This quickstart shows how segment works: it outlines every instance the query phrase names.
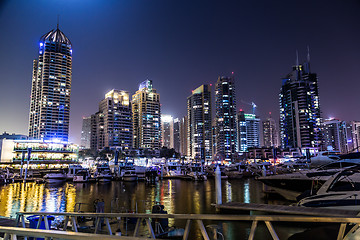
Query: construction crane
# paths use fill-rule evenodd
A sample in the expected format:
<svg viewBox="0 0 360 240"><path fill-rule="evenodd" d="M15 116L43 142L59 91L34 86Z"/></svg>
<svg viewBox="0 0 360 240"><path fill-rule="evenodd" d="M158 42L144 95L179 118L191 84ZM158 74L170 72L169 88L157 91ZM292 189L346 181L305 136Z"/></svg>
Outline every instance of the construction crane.
<svg viewBox="0 0 360 240"><path fill-rule="evenodd" d="M255 111L257 107L257 105L253 102L250 103L245 101L241 100L241 102L246 104L252 106L252 114L256 115L255 114Z"/></svg>

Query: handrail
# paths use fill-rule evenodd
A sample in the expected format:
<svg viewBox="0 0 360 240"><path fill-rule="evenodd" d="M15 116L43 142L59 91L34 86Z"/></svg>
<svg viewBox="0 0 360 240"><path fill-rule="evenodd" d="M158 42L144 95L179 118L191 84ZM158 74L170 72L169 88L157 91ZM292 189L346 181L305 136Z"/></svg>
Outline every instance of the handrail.
<svg viewBox="0 0 360 240"><path fill-rule="evenodd" d="M210 214L158 214L136 213L89 213L67 212L18 212L17 215L44 215L67 216L72 216L76 217L80 216L87 217L100 217L115 218L119 217L140 218L166 218L200 220L209 220L232 221L265 221L288 222L322 222L324 223L333 222L360 223L360 217L325 217L309 216L287 215L232 215Z"/></svg>
<svg viewBox="0 0 360 240"><path fill-rule="evenodd" d="M0 232L5 233L4 240L11 239L15 239L9 236L20 236L49 238L79 240L99 239L106 240L148 240L148 238L131 237L121 236L113 236L101 234L80 233L78 232L67 232L55 230L46 230L34 229L15 227L6 227L0 226Z"/></svg>
<svg viewBox="0 0 360 240"><path fill-rule="evenodd" d="M288 215L232 215L210 214L157 214L135 213L97 213L59 212L17 212L17 226L21 223L24 228L25 226L25 215L39 215L41 220L43 216L45 220L45 226L48 230L47 222L46 220L48 215L65 217L65 221L64 225L66 226L69 221L71 222L73 231L77 232L78 228L77 217L87 217L96 219L95 228L95 233L100 230L98 224L99 226L100 219L104 218L109 235L112 235L109 219L133 218L137 218L137 221L133 236L136 237L138 232L141 221L145 220L150 237L155 238L153 227L152 229L151 219L170 218L180 220L187 220L184 232L183 240L187 239L189 235L191 223L193 222L197 223L199 229L200 229L203 239L210 240L203 222L203 220L222 221L241 221L252 222L252 224L248 240L253 240L259 222L264 222L273 239L277 240L279 239L272 225L272 222L293 222L328 223L340 223L337 240L346 239L358 229L360 225L360 217L341 217L337 216L333 217L308 216ZM355 224L349 232L345 236L345 232L347 224ZM38 226L41 224L39 219Z"/></svg>

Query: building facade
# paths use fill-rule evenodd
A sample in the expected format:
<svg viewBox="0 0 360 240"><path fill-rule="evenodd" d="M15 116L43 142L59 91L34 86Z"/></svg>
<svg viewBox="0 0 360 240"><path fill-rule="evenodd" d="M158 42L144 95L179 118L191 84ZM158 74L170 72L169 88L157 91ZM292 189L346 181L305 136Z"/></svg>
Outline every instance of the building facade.
<svg viewBox="0 0 360 240"><path fill-rule="evenodd" d="M353 151L351 150L358 152L360 151L360 121L351 121L351 128L352 140L352 144L353 148L349 151Z"/></svg>
<svg viewBox="0 0 360 240"><path fill-rule="evenodd" d="M347 153L350 151L348 139L352 136L348 136L347 125L346 121L341 121L337 119L329 119L324 121L323 126L323 142L324 140L325 149L336 151L343 153Z"/></svg>
<svg viewBox="0 0 360 240"><path fill-rule="evenodd" d="M170 115L162 115L161 118L161 124L162 132L161 130L162 136L162 147L166 147L169 149L175 148L174 147L174 124L173 117Z"/></svg>
<svg viewBox="0 0 360 240"><path fill-rule="evenodd" d="M237 115L237 119L238 139L238 144L239 152L244 153L242 152L247 152L249 148L256 147L260 147L260 119L254 114L248 114L243 111L239 111Z"/></svg>
<svg viewBox="0 0 360 240"><path fill-rule="evenodd" d="M173 122L174 122L173 132L174 144L174 148L177 153L180 153L180 127L181 121L177 118L175 118Z"/></svg>
<svg viewBox="0 0 360 240"><path fill-rule="evenodd" d="M187 101L188 121L188 157L195 160L212 160L212 131L211 98L211 89L210 85L202 85L193 91L192 90L192 95L188 97Z"/></svg>
<svg viewBox="0 0 360 240"><path fill-rule="evenodd" d="M156 92L154 88L151 80L146 80L139 85L139 89L132 97L133 130L133 147L139 149L137 148L142 148L159 149L161 146L161 115L160 94Z"/></svg>
<svg viewBox="0 0 360 240"><path fill-rule="evenodd" d="M270 115L266 120L262 122L263 130L263 146L268 148L273 147L277 148L278 146L279 148L279 136L277 127L276 122Z"/></svg>
<svg viewBox="0 0 360 240"><path fill-rule="evenodd" d="M215 112L216 120L215 130L216 146L215 144L216 152L216 158L220 160L224 160L231 161L235 158L237 151L236 143L237 139L236 114L236 105L235 86L233 77L219 77L216 83L215 88L215 106L216 114Z"/></svg>
<svg viewBox="0 0 360 240"><path fill-rule="evenodd" d="M33 69L29 121L29 137L48 140L55 139L63 141L68 141L70 109L70 101L72 74L72 45L69 39L57 28L47 33L40 38L39 47L39 54L37 59L33 61Z"/></svg>
<svg viewBox="0 0 360 240"><path fill-rule="evenodd" d="M91 116L89 117L83 117L82 126L81 137L81 141L80 148L83 149L90 149L91 131Z"/></svg>
<svg viewBox="0 0 360 240"><path fill-rule="evenodd" d="M93 136L94 149L100 150L105 147L114 148L119 148L123 150L127 150L132 148L132 115L130 102L129 97L129 93L126 91L114 89L105 94L105 98L99 103L99 112L93 116L93 132L92 136Z"/></svg>
<svg viewBox="0 0 360 240"><path fill-rule="evenodd" d="M189 117L185 116L180 120L180 129L179 127L180 135L180 155L183 156L189 156L188 151L188 143L189 139L188 132L188 118Z"/></svg>
<svg viewBox="0 0 360 240"><path fill-rule="evenodd" d="M282 80L282 87L279 95L280 109L280 122L281 144L282 148L320 148L322 143L321 122L321 113L320 109L317 74L310 71L310 58L308 54L308 60L303 64L299 64L298 60L292 71L284 78Z"/></svg>

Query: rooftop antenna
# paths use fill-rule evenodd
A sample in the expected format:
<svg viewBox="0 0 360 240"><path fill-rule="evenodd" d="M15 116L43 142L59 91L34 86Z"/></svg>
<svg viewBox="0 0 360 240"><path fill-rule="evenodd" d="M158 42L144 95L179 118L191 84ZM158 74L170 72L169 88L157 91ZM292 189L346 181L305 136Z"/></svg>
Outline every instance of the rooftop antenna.
<svg viewBox="0 0 360 240"><path fill-rule="evenodd" d="M57 29L59 29L59 21L60 15L57 15Z"/></svg>
<svg viewBox="0 0 360 240"><path fill-rule="evenodd" d="M310 60L310 53L309 44L307 47L307 61L309 64Z"/></svg>
<svg viewBox="0 0 360 240"><path fill-rule="evenodd" d="M296 50L296 66L299 66L299 59L298 54L298 50Z"/></svg>

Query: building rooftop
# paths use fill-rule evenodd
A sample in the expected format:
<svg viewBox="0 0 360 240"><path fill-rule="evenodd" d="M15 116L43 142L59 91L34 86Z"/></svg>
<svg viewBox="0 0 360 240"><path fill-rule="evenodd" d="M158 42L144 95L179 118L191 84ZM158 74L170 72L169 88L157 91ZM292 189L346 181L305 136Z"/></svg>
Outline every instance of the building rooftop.
<svg viewBox="0 0 360 240"><path fill-rule="evenodd" d="M62 43L69 45L71 45L71 42L62 31L59 30L59 28L56 28L43 35L40 39L41 42L49 41L53 42Z"/></svg>

